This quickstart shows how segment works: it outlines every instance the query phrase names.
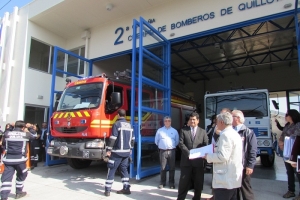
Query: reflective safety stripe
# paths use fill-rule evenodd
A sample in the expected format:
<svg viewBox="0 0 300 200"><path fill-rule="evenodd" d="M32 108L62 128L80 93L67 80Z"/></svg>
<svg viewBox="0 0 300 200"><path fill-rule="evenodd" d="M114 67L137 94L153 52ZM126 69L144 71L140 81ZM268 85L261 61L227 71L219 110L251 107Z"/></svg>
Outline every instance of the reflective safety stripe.
<svg viewBox="0 0 300 200"><path fill-rule="evenodd" d="M6 141L20 141L25 142L29 141L29 139L23 138L5 138Z"/></svg>
<svg viewBox="0 0 300 200"><path fill-rule="evenodd" d="M8 162L14 162L27 161L28 158L23 157L19 159L8 159L5 157L4 156L3 161Z"/></svg>
<svg viewBox="0 0 300 200"><path fill-rule="evenodd" d="M0 191L6 191L6 190L10 191L12 187L1 187Z"/></svg>
<svg viewBox="0 0 300 200"><path fill-rule="evenodd" d="M110 136L110 139L112 139L116 140L118 138L115 136Z"/></svg>
<svg viewBox="0 0 300 200"><path fill-rule="evenodd" d="M28 171L27 167L26 170L25 168L22 172L24 173Z"/></svg>
<svg viewBox="0 0 300 200"><path fill-rule="evenodd" d="M129 181L129 178L123 178L120 180L125 181Z"/></svg>
<svg viewBox="0 0 300 200"><path fill-rule="evenodd" d="M131 149L121 150L114 150L113 148L112 152L130 152Z"/></svg>
<svg viewBox="0 0 300 200"><path fill-rule="evenodd" d="M108 160L108 163L114 164L115 161L113 160Z"/></svg>
<svg viewBox="0 0 300 200"><path fill-rule="evenodd" d="M2 185L12 185L12 182L3 182Z"/></svg>
<svg viewBox="0 0 300 200"><path fill-rule="evenodd" d="M16 181L16 184L23 184L25 182L23 181Z"/></svg>
<svg viewBox="0 0 300 200"><path fill-rule="evenodd" d="M84 113L86 117L90 117L89 113L86 111L84 111Z"/></svg>
<svg viewBox="0 0 300 200"><path fill-rule="evenodd" d="M114 178L113 180L106 180L106 183L113 183L114 182Z"/></svg>
<svg viewBox="0 0 300 200"><path fill-rule="evenodd" d="M77 117L82 117L81 111L80 113L79 111L75 113L79 116Z"/></svg>

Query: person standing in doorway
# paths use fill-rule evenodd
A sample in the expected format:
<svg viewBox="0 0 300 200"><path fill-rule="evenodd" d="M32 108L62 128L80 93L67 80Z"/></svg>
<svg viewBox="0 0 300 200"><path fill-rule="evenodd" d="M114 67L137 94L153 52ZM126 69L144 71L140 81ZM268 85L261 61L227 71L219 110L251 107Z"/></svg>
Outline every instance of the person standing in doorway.
<svg viewBox="0 0 300 200"><path fill-rule="evenodd" d="M46 146L47 136L48 130L48 126L47 122L43 122L42 125L40 140L40 149L39 153L40 151L39 161L43 161L42 162L46 161L46 154L45 150Z"/></svg>
<svg viewBox="0 0 300 200"><path fill-rule="evenodd" d="M197 112L192 112L189 118L189 127L185 127L181 129L179 141L179 146L182 152L181 157L180 167L181 171L178 189L178 195L177 200L184 200L192 183L193 183L194 187L194 195L193 200L201 200L201 193L203 188L204 176L204 171L205 161L203 158L199 158L190 160L189 158L190 150L193 149L202 147L208 145L208 139L206 131L198 126L199 122L199 116Z"/></svg>
<svg viewBox="0 0 300 200"><path fill-rule="evenodd" d="M175 183L174 179L175 175L175 166L176 150L176 146L177 146L179 142L179 138L177 130L172 127L171 126L171 117L168 116L164 117L164 125L163 127L158 129L155 138L155 143L158 147L159 151L161 169L160 173L161 177L159 187L157 188L162 189L166 184L166 166L168 163L169 167L169 187L172 189L176 188L175 187Z"/></svg>
<svg viewBox="0 0 300 200"><path fill-rule="evenodd" d="M237 199L240 200L240 196L241 194L243 200L254 200L254 194L251 185L250 180L251 182L251 175L253 172L254 167L256 162L257 148L257 141L255 133L250 129L244 125L245 120L243 112L239 110L233 110L232 112L233 122L232 124L234 128L239 134L241 137L243 144L243 168L242 183L241 187L237 191Z"/></svg>

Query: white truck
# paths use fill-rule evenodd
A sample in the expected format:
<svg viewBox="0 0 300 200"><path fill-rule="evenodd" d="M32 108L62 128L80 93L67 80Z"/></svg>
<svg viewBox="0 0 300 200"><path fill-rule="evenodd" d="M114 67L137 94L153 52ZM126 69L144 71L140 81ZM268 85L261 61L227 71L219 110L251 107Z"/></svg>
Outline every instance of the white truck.
<svg viewBox="0 0 300 200"><path fill-rule="evenodd" d="M273 146L273 135L271 132L271 117L269 101L269 95L267 89L242 89L236 90L223 91L211 94L207 93L204 100L205 108L205 127L211 124L211 117L216 114L219 114L222 108L228 108L232 110L240 110L244 113L245 119L245 125L249 128L253 130L256 135L257 139L257 156L260 156L262 165L268 167L273 166L275 157Z"/></svg>

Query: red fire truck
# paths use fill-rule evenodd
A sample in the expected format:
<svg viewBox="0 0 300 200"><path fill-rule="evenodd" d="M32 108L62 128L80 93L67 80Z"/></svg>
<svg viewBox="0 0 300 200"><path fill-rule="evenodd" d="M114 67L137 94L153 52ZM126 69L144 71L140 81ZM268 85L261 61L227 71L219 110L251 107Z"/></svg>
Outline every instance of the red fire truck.
<svg viewBox="0 0 300 200"><path fill-rule="evenodd" d="M130 121L131 99L131 86L129 81L120 80L108 78L104 73L103 75L84 78L68 84L64 90L61 96L56 110L51 117L51 134L53 138L50 142L47 151L48 155L67 158L68 164L72 167L76 169L84 168L89 166L93 160L99 160L103 159L105 148L105 142L110 136L112 126L117 119L117 110L121 108L126 110L127 114L127 120ZM195 102L188 96L180 93L174 93L171 100L172 110L172 126L178 130L184 125L185 116L195 110L196 106ZM153 114L149 112L143 112L141 136L155 136L156 130L163 125L162 120L164 116ZM159 109L162 104L162 96L158 91L154 91L150 88L143 88L143 102L137 102L136 96L136 105L140 103L144 106Z"/></svg>

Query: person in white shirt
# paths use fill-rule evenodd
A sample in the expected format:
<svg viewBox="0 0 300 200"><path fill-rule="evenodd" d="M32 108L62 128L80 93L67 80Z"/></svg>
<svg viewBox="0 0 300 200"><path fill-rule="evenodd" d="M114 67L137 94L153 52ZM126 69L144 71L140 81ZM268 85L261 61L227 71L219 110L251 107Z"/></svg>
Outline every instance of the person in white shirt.
<svg viewBox="0 0 300 200"><path fill-rule="evenodd" d="M158 129L155 138L155 144L158 146L160 158L161 172L160 171L161 179L158 188L161 189L166 185L166 166L168 163L169 167L169 187L172 189L176 188L175 187L175 183L174 179L175 175L175 170L176 148L177 144L178 146L179 140L179 136L177 130L172 127L171 126L171 117L168 116L164 117L164 126Z"/></svg>

